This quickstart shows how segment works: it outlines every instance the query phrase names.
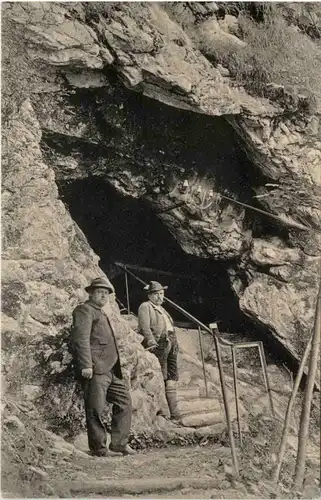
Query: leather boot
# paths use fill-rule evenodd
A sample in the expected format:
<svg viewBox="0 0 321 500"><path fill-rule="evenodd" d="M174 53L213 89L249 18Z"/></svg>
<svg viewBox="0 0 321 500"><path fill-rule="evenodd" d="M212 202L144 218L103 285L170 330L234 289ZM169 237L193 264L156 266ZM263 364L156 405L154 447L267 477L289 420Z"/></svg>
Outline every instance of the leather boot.
<svg viewBox="0 0 321 500"><path fill-rule="evenodd" d="M109 446L109 450L113 452L120 453L123 455L135 455L136 453L136 451L131 448L129 444L127 444L123 446L113 446L111 443Z"/></svg>
<svg viewBox="0 0 321 500"><path fill-rule="evenodd" d="M164 381L164 389L160 391L159 398L160 398L159 407L160 407L158 413L156 414L165 418L165 419L169 419L170 417L170 413L168 404L165 392L166 387Z"/></svg>
<svg viewBox="0 0 321 500"><path fill-rule="evenodd" d="M165 391L166 397L170 412L170 415L171 419L175 420L179 420L180 416L180 414L178 406L178 401L176 385L175 381L166 381L165 386Z"/></svg>

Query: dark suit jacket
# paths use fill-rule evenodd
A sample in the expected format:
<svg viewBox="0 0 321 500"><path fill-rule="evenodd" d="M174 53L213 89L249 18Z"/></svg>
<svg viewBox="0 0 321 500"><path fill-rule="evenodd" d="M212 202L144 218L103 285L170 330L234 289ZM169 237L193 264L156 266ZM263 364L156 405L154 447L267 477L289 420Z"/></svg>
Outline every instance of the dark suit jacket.
<svg viewBox="0 0 321 500"><path fill-rule="evenodd" d="M85 368L93 368L94 374L108 374L115 364L115 375L122 379L118 348L113 329L109 320L105 313L97 306L88 301L76 307L73 312L72 342L74 355L77 367L80 371Z"/></svg>
<svg viewBox="0 0 321 500"><path fill-rule="evenodd" d="M138 313L138 332L144 336L143 346L148 347L154 341L158 342L161 337L167 334L166 323L162 313L156 308L152 302L146 301L139 306ZM173 321L170 315L164 310L173 326L174 331L174 326Z"/></svg>

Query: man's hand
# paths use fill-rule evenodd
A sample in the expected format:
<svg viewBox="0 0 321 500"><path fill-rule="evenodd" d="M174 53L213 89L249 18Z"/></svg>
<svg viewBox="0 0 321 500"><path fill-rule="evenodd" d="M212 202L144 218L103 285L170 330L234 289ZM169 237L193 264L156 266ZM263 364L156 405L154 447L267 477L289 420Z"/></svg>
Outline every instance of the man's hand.
<svg viewBox="0 0 321 500"><path fill-rule="evenodd" d="M85 368L81 370L82 377L84 377L86 379L91 379L93 375L93 369L91 368Z"/></svg>

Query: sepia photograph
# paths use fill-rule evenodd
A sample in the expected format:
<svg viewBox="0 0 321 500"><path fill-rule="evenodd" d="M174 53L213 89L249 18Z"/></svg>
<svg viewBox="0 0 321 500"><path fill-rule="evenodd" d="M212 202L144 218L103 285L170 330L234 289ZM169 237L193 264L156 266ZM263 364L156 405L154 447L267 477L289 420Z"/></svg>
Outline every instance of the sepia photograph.
<svg viewBox="0 0 321 500"><path fill-rule="evenodd" d="M75 1L1 1L1 210L2 220L1 303L1 498L320 499L320 481L321 265L321 2Z"/></svg>

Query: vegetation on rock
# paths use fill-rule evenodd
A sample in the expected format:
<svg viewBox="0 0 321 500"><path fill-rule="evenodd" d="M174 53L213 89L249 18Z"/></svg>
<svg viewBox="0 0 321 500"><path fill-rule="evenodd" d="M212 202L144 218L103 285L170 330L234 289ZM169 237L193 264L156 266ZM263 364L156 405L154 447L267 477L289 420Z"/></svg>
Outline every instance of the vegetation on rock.
<svg viewBox="0 0 321 500"><path fill-rule="evenodd" d="M316 107L320 109L321 97L320 89L321 73L321 43L303 31L295 24L290 24L282 14L283 5L273 5L263 4L263 13L260 23L251 16L251 12L244 3L244 8L240 8L235 28L236 35L245 43L237 45L223 39L221 43L217 40L212 47L201 43L200 48L203 53L211 59L227 68L237 83L244 86L250 93L266 97L281 104L288 110L315 113ZM316 32L321 34L321 26Z"/></svg>

